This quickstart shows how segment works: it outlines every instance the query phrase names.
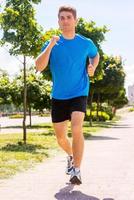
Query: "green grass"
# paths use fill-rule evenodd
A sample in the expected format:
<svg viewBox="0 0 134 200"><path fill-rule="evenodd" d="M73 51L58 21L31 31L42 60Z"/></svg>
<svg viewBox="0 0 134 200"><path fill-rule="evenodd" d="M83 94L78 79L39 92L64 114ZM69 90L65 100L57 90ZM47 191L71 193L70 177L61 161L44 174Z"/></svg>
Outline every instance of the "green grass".
<svg viewBox="0 0 134 200"><path fill-rule="evenodd" d="M7 178L13 175L17 172L19 171L23 171L34 166L36 165L34 164L41 162L45 159L49 157L52 153L54 153L57 148L57 144L54 135L49 135L44 132L43 134L38 133L34 134L32 133L28 133L27 140L27 145L22 142L21 134L1 134L0 137L0 178ZM51 148L51 153L50 151Z"/></svg>
<svg viewBox="0 0 134 200"><path fill-rule="evenodd" d="M129 109L129 112L134 112L134 107L133 107Z"/></svg>
<svg viewBox="0 0 134 200"><path fill-rule="evenodd" d="M32 126L32 128L41 129L42 131L40 134L37 130L36 133L29 133L30 130L28 128L27 140L27 144L24 144L22 138L22 134L0 134L0 179L8 178L14 175L18 172L23 171L35 166L38 163L42 162L42 161L56 153L60 149L57 144L56 139L53 132L52 124L50 123L42 123L44 124L40 124ZM84 122L84 125L83 130L85 139L90 139L90 136L95 134L99 134L98 131L103 129L104 128L108 128L112 126L115 122L109 122L94 122L92 127L89 126L89 122ZM71 136L71 130L69 125L68 135Z"/></svg>
<svg viewBox="0 0 134 200"><path fill-rule="evenodd" d="M23 114L14 114L12 115L9 116L10 119L23 118Z"/></svg>

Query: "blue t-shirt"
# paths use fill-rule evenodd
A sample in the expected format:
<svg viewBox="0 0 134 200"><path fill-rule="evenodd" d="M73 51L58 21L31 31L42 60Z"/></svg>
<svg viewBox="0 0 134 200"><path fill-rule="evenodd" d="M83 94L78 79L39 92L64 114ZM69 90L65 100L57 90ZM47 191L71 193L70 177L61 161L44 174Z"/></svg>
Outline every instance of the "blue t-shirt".
<svg viewBox="0 0 134 200"><path fill-rule="evenodd" d="M52 49L50 56L50 70L52 74L53 87L52 88L52 97L56 99L69 99L80 96L88 96L89 88L89 78L87 72L87 68L86 63L87 57L92 58L96 56L97 54L97 48L94 44L92 40L80 35L76 34L74 38L72 39L65 39L61 34L59 40L56 44ZM47 47L50 41L46 41L42 49L43 52L46 47Z"/></svg>

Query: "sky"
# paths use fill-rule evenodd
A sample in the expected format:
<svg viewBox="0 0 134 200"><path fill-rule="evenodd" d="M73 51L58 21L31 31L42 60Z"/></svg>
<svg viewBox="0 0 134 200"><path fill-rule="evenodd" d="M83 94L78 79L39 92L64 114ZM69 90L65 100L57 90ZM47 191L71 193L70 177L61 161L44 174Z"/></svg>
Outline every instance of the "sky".
<svg viewBox="0 0 134 200"><path fill-rule="evenodd" d="M88 0L42 0L42 2L35 6L36 12L36 18L39 24L43 26L44 30L48 30L51 28L58 28L57 17L58 8L62 5L72 5L77 9L77 13L78 17L81 17L88 21L93 20L96 24L96 26L102 26L106 25L110 31L105 34L105 42L102 43L103 50L107 55L120 56L122 57L124 64L124 70L126 74L125 86L127 90L128 85L133 85L134 83L134 38L133 40L134 34L134 0L121 1L123 0L93 0L94 1ZM5 49L0 47L0 68L7 70L11 76L18 72L22 65L15 57L9 55L9 54ZM3 6L4 1L0 0ZM0 31L0 38L2 34ZM29 60L29 65L31 62Z"/></svg>

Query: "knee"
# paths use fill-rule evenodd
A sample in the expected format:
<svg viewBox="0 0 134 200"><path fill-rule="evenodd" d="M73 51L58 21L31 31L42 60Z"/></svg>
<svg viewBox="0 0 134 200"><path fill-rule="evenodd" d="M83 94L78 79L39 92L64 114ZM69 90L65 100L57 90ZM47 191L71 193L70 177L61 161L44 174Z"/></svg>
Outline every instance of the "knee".
<svg viewBox="0 0 134 200"><path fill-rule="evenodd" d="M82 133L82 127L76 124L72 126L72 134L77 134L78 135Z"/></svg>
<svg viewBox="0 0 134 200"><path fill-rule="evenodd" d="M57 141L60 145L61 144L65 143L66 139L66 137L57 137Z"/></svg>

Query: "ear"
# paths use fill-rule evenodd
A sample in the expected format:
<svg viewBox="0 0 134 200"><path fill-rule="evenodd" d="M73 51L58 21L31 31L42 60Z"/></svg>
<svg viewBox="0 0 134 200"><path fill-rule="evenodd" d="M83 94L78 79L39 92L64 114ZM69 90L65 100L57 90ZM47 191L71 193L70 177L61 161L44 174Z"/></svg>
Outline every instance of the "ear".
<svg viewBox="0 0 134 200"><path fill-rule="evenodd" d="M58 24L60 27L60 23L58 18Z"/></svg>
<svg viewBox="0 0 134 200"><path fill-rule="evenodd" d="M58 21L59 28L61 31L61 28L59 20Z"/></svg>
<svg viewBox="0 0 134 200"><path fill-rule="evenodd" d="M80 18L76 18L75 26L77 26L79 19Z"/></svg>

